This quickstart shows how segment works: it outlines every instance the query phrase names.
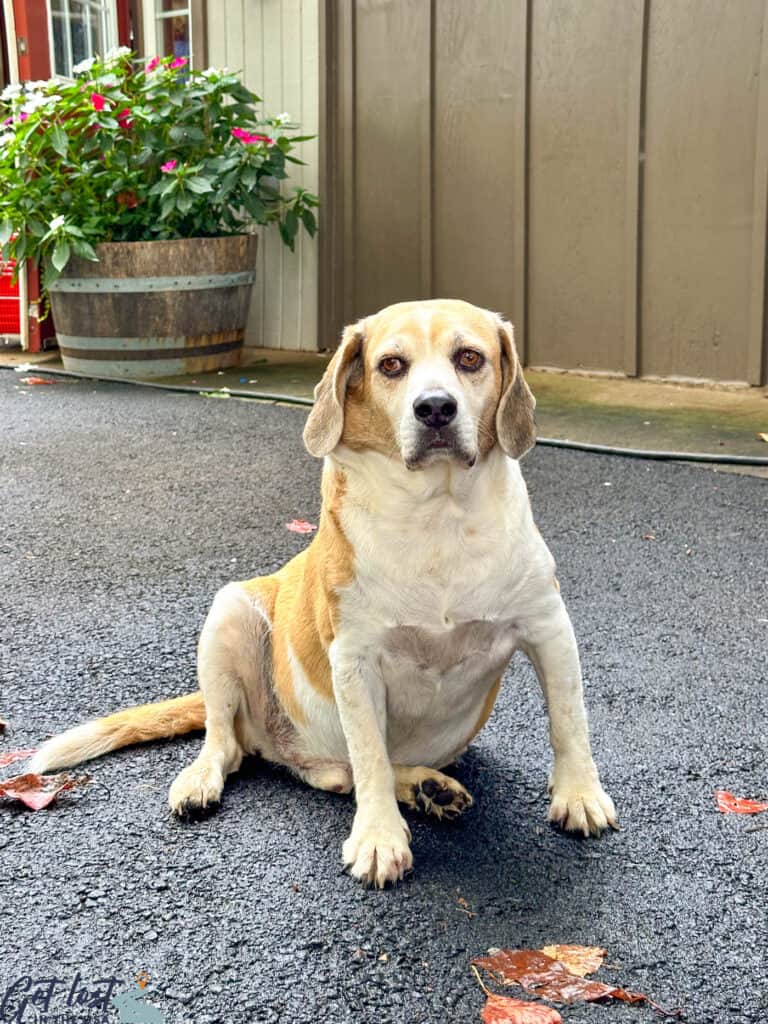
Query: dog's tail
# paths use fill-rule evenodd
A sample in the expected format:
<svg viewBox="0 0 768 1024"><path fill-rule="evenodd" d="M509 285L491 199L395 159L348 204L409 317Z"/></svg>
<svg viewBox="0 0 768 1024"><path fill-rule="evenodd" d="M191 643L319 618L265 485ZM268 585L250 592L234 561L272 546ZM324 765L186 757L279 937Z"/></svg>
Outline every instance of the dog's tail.
<svg viewBox="0 0 768 1024"><path fill-rule="evenodd" d="M41 773L51 769L72 766L126 746L179 735L204 728L205 720L204 698L201 691L161 702L133 707L105 717L86 722L48 740L34 755L27 768L29 772Z"/></svg>

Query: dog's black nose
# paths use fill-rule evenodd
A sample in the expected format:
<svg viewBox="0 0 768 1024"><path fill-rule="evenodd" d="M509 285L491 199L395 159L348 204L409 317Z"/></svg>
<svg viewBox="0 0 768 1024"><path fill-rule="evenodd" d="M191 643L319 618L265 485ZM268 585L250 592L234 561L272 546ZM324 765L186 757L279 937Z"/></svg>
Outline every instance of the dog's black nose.
<svg viewBox="0 0 768 1024"><path fill-rule="evenodd" d="M439 429L451 422L457 414L457 403L448 392L441 390L432 390L424 392L415 399L413 408L416 418L431 428Z"/></svg>

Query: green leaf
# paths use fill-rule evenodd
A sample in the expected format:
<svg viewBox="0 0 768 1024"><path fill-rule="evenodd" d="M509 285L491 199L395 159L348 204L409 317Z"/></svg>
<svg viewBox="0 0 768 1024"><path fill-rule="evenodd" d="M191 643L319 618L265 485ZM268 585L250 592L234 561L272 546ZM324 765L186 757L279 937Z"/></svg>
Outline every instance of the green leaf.
<svg viewBox="0 0 768 1024"><path fill-rule="evenodd" d="M310 237L314 237L317 229L317 223L316 218L312 211L307 208L303 208L300 213L301 220Z"/></svg>
<svg viewBox="0 0 768 1024"><path fill-rule="evenodd" d="M72 242L72 247L76 255L81 258L94 262L99 262L98 257L92 245L86 241L78 238L75 238Z"/></svg>
<svg viewBox="0 0 768 1024"><path fill-rule="evenodd" d="M8 220L5 220L0 223L0 248L6 245L13 233L13 226L12 222Z"/></svg>
<svg viewBox="0 0 768 1024"><path fill-rule="evenodd" d="M191 126L174 125L169 132L169 136L172 141L176 143L199 143L205 141L205 135L203 131L197 127Z"/></svg>
<svg viewBox="0 0 768 1024"><path fill-rule="evenodd" d="M241 197L242 203L250 215L259 223L264 223L266 220L266 207L256 195L250 192L244 191Z"/></svg>
<svg viewBox="0 0 768 1024"><path fill-rule="evenodd" d="M62 238L56 242L51 259L52 264L56 271L60 273L64 268L69 260L70 256L70 244L66 239Z"/></svg>
<svg viewBox="0 0 768 1024"><path fill-rule="evenodd" d="M63 157L67 156L68 142L68 138L66 133L60 125L53 125L50 131L50 138L51 144L56 152Z"/></svg>
<svg viewBox="0 0 768 1024"><path fill-rule="evenodd" d="M176 208L180 213L185 214L191 210L195 202L193 196L185 193L178 196L176 200Z"/></svg>
<svg viewBox="0 0 768 1024"><path fill-rule="evenodd" d="M210 182L205 178L198 176L192 176L183 180L190 191L200 194L214 191Z"/></svg>

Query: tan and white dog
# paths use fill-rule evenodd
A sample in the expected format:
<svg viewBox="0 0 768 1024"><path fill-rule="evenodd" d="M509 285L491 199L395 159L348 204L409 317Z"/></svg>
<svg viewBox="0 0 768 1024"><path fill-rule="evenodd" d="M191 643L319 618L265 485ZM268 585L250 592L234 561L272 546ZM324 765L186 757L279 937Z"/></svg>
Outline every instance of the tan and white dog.
<svg viewBox="0 0 768 1024"><path fill-rule="evenodd" d="M303 435L310 454L324 459L320 526L310 546L273 575L228 584L217 594L198 643L199 693L124 711L77 727L45 743L30 766L35 771L73 764L125 745L206 728L205 742L197 759L180 773L170 789L170 807L180 815L218 802L226 779L251 752L287 767L313 787L343 793L355 791L357 807L351 834L343 846L343 860L355 877L378 886L401 878L412 865L409 831L397 803L445 817L458 814L473 802L465 787L440 771L458 758L489 718L507 662L518 647L531 659L546 697L554 758L549 819L570 830L595 835L616 822L613 803L602 788L591 754L576 641L557 583L553 558L536 528L517 460L534 444L534 403L515 352L512 327L493 314L460 301L436 301L396 304L349 327L320 384Z"/></svg>

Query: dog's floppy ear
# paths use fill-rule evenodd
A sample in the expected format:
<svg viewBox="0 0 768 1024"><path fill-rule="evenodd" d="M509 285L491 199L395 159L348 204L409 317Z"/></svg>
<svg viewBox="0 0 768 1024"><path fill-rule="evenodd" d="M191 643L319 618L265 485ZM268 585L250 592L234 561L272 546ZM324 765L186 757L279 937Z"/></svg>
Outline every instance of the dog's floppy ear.
<svg viewBox="0 0 768 1024"><path fill-rule="evenodd" d="M323 458L335 449L341 438L344 426L344 403L349 379L360 363L364 334L362 321L344 329L341 344L330 361L321 380L315 388L314 394L315 402L304 428L303 436L305 445L310 454L318 458Z"/></svg>
<svg viewBox="0 0 768 1024"><path fill-rule="evenodd" d="M501 346L502 384L501 394L496 415L496 430L499 443L506 454L515 459L521 458L535 443L535 423L534 419L535 399L524 378L515 347L513 327L510 323L500 322L498 334Z"/></svg>

